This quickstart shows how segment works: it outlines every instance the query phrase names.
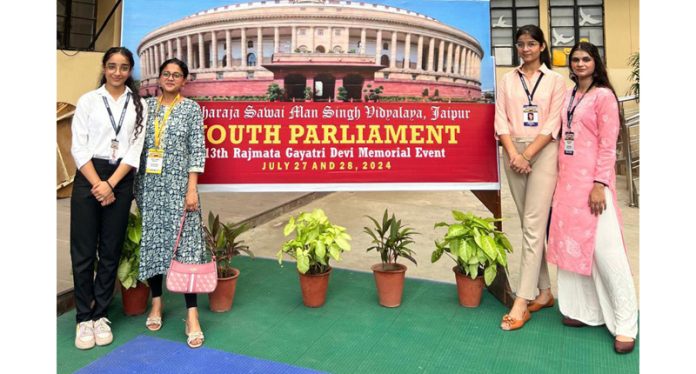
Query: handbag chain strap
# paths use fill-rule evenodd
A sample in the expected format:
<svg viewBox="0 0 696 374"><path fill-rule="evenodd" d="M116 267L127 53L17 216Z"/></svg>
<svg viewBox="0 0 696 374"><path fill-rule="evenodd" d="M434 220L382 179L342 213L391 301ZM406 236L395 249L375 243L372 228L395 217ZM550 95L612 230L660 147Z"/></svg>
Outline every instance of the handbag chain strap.
<svg viewBox="0 0 696 374"><path fill-rule="evenodd" d="M181 218L181 222L174 248L173 260L174 259L175 259L178 248L181 235L184 225L187 212L185 208L183 214ZM206 248L210 250L212 257L212 261L214 262L216 261L216 257L213 251L203 242ZM199 213L200 215L200 210Z"/></svg>

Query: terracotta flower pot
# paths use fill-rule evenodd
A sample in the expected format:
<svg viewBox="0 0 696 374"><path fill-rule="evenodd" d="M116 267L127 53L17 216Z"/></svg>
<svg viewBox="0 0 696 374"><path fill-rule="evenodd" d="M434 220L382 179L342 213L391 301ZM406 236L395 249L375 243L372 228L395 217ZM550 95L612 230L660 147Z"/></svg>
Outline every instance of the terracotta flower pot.
<svg viewBox="0 0 696 374"><path fill-rule="evenodd" d="M300 280L301 291L302 291L303 304L308 307L320 307L325 303L329 280L329 276L333 268L329 267L329 270L324 273L318 274L303 274L298 272Z"/></svg>
<svg viewBox="0 0 696 374"><path fill-rule="evenodd" d="M225 278L218 278L218 282L216 288L213 292L208 294L209 300L209 307L212 312L224 312L230 310L232 306L236 289L236 285L240 272L237 268L232 268L235 274L231 277Z"/></svg>
<svg viewBox="0 0 696 374"><path fill-rule="evenodd" d="M481 301L484 284L483 275L473 279L458 271L456 265L453 269L455 275L459 300L460 305L471 308L478 307Z"/></svg>
<svg viewBox="0 0 696 374"><path fill-rule="evenodd" d="M374 274L380 305L387 307L398 307L401 303L405 278L406 266L402 264L384 264L380 263L372 266L371 268Z"/></svg>
<svg viewBox="0 0 696 374"><path fill-rule="evenodd" d="M142 314L146 311L148 298L149 297L150 289L145 283L138 281L136 287L134 288L125 289L122 284L119 283L121 288L122 300L124 314L130 316L134 316Z"/></svg>

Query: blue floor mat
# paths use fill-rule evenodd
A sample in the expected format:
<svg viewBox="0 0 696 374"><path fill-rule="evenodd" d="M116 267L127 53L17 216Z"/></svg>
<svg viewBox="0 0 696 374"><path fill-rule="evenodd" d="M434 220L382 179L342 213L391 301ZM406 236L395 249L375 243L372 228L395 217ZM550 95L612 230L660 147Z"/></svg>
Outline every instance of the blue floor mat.
<svg viewBox="0 0 696 374"><path fill-rule="evenodd" d="M202 347L195 349L191 349L184 343L177 342L140 335L76 372L81 374L136 373L204 373L208 374L217 373L266 373L299 374L322 373L321 372L280 363Z"/></svg>

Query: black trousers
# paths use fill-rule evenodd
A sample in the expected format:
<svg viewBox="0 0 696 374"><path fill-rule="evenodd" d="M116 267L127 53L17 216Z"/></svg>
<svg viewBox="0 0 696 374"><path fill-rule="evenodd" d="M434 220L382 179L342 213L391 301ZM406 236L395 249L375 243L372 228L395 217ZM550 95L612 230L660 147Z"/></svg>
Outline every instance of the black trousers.
<svg viewBox="0 0 696 374"><path fill-rule="evenodd" d="M161 297L162 293L163 274L159 274L147 279L148 283L151 290L152 297ZM197 294L193 293L185 293L184 295L187 308L197 307Z"/></svg>
<svg viewBox="0 0 696 374"><path fill-rule="evenodd" d="M74 285L74 293L76 309L76 322L82 322L107 317L107 309L113 297L118 264L125 236L133 194L133 171L126 175L114 190L116 200L110 205L103 207L91 193L91 185L78 169L75 177L71 201L70 238L71 257ZM105 180L112 175L118 165L110 165L107 160L91 159L101 180Z"/></svg>

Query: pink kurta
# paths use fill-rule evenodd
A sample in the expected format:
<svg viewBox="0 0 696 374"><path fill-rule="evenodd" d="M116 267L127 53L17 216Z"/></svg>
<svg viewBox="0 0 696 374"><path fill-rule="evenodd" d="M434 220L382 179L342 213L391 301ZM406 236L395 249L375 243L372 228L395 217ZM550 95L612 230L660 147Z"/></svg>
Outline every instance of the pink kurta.
<svg viewBox="0 0 696 374"><path fill-rule="evenodd" d="M552 206L552 214L547 251L547 260L565 270L589 276L592 268L598 217L592 214L588 202L594 181L605 183L611 191L615 208L620 222L621 217L616 198L615 178L616 144L620 127L617 101L611 90L603 87L593 87L575 110L572 126L575 138L574 144L575 150L573 155L564 155L564 133L568 130L566 113L573 89L568 90L562 108L562 131L559 142L558 163L559 171ZM575 102L583 95L577 94Z"/></svg>

